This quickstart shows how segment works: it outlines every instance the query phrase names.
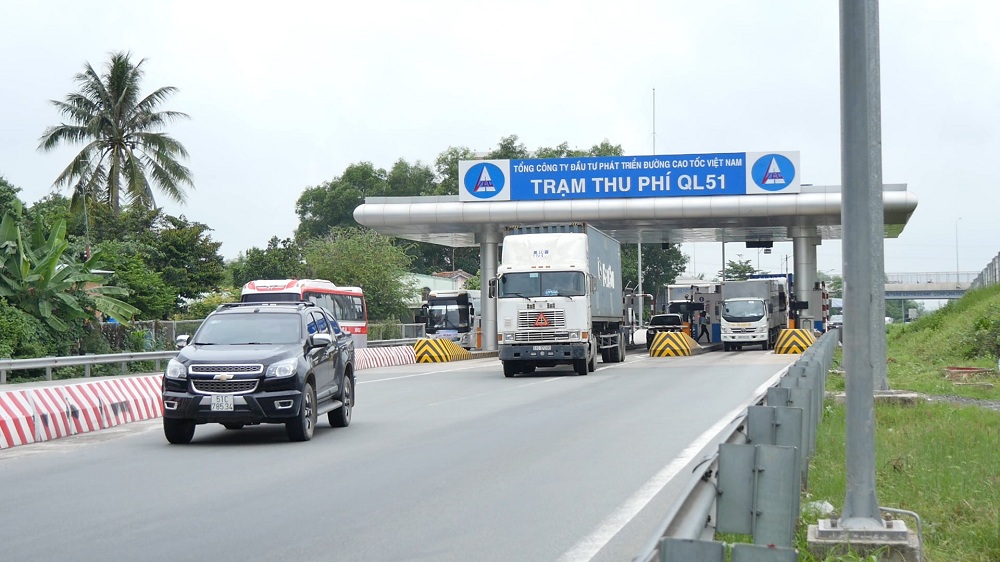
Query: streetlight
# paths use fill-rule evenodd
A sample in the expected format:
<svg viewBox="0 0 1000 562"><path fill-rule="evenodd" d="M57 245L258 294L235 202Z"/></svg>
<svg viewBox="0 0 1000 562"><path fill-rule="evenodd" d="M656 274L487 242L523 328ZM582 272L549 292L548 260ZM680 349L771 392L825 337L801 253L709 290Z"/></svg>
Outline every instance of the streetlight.
<svg viewBox="0 0 1000 562"><path fill-rule="evenodd" d="M956 288L960 288L960 279L959 256L958 249L959 251L958 232L958 225L962 217L958 217L955 222L955 246L956 268Z"/></svg>

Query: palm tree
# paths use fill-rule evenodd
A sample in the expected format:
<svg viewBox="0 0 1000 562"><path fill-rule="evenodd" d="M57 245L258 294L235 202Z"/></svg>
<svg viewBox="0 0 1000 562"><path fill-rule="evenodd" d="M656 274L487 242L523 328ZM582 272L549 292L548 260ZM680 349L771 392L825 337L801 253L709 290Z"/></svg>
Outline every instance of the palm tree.
<svg viewBox="0 0 1000 562"><path fill-rule="evenodd" d="M161 131L168 122L189 117L183 113L171 111L157 111L158 106L178 89L171 87L162 87L140 98L140 87L144 72L142 68L145 58L133 65L128 52L111 53L104 75L99 75L88 62L83 72L74 76L80 90L66 96L65 101L52 101L67 122L47 129L39 140L39 150L48 151L63 143L85 145L55 180L54 185L71 185L74 210L98 201L110 205L114 216L119 213L122 203L151 209L156 208L153 187L181 204L185 198L184 186L193 188L190 170L178 161L189 155L180 143Z"/></svg>

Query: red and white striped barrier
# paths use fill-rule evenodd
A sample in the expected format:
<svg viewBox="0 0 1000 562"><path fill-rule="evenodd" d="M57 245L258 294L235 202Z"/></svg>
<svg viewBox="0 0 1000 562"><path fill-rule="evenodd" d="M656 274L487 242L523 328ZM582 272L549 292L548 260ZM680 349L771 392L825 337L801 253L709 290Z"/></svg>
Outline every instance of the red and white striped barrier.
<svg viewBox="0 0 1000 562"><path fill-rule="evenodd" d="M25 391L29 396L34 407L35 419L35 442L43 442L71 435L71 429L69 407L58 387L50 387L46 388L38 388Z"/></svg>
<svg viewBox="0 0 1000 562"><path fill-rule="evenodd" d="M417 363L413 346L394 346L392 347L384 347L355 349L356 370L360 370L370 368L413 364Z"/></svg>
<svg viewBox="0 0 1000 562"><path fill-rule="evenodd" d="M96 385L90 383L67 385L60 388L63 397L69 406L70 414L70 423L75 434L97 431L106 428L107 424L103 414L102 397Z"/></svg>
<svg viewBox="0 0 1000 562"><path fill-rule="evenodd" d="M14 446L34 443L35 427L34 409L29 398L24 391L9 391L0 393L0 449L10 448Z"/></svg>

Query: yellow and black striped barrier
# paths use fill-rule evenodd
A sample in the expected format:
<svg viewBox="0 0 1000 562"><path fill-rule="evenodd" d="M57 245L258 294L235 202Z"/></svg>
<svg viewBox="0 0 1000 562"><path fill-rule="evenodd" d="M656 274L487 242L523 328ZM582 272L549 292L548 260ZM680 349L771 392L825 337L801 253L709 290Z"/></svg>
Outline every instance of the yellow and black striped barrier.
<svg viewBox="0 0 1000 562"><path fill-rule="evenodd" d="M802 329L785 329L780 332L774 347L774 353L779 354L801 354L816 341L814 336L810 330Z"/></svg>
<svg viewBox="0 0 1000 562"><path fill-rule="evenodd" d="M683 332L660 332L655 334L650 346L649 353L650 357L690 356L692 353L692 347L698 347L698 344L687 334Z"/></svg>
<svg viewBox="0 0 1000 562"><path fill-rule="evenodd" d="M444 339L419 339L414 345L414 351L417 363L433 363L454 361L472 359L472 354L450 340Z"/></svg>

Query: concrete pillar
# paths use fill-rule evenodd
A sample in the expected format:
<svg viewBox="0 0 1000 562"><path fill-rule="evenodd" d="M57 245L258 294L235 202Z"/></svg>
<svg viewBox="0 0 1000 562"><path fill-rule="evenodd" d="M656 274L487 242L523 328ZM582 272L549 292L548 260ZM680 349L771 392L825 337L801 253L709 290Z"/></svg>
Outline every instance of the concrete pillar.
<svg viewBox="0 0 1000 562"><path fill-rule="evenodd" d="M793 240L793 265L795 292L795 300L801 302L809 302L810 295L817 277L817 269L816 246L820 241L815 227L793 227L789 233ZM799 321L795 328L811 328L813 320L820 315L820 311L802 308L799 312Z"/></svg>
<svg viewBox="0 0 1000 562"><path fill-rule="evenodd" d="M479 235L480 251L481 295L481 301L483 309L481 313L482 351L494 351L498 350L497 337L496 300L489 297L489 284L491 280L496 278L498 261L498 244L501 236L495 231L489 231Z"/></svg>

